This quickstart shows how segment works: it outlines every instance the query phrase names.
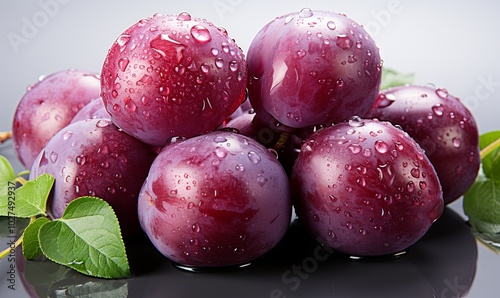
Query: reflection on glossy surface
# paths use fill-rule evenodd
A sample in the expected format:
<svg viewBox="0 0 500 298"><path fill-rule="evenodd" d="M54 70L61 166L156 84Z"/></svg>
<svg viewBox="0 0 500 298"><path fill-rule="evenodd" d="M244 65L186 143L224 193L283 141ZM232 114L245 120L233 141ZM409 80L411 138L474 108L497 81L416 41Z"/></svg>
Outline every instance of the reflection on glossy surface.
<svg viewBox="0 0 500 298"><path fill-rule="evenodd" d="M120 280L109 280L90 278L48 261L28 261L24 263L23 279L28 292L35 296L49 297L72 296L81 297L93 293L115 297L196 297L200 296L207 297L420 297L464 297L472 284L476 272L477 250L476 241L463 219L451 209L446 208L442 218L435 223L426 235L403 256L383 259L379 258L355 260L320 246L305 234L300 222L294 221L288 233L279 246L251 266L234 271L225 270L206 273L191 273L177 269L168 261L156 252L146 239L140 237L126 244L134 278Z"/></svg>

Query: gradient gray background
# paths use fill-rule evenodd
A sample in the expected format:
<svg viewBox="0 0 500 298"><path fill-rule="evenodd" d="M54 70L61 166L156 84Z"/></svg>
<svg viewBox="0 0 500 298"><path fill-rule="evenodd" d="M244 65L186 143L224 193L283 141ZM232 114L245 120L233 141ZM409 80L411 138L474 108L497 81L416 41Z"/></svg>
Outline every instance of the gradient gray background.
<svg viewBox="0 0 500 298"><path fill-rule="evenodd" d="M10 130L12 118L16 106L29 84L35 82L39 76L68 68L76 68L99 72L107 50L121 32L139 19L150 16L154 13L173 14L186 11L195 16L208 19L217 25L225 28L245 52L259 29L275 17L305 7L343 12L359 23L364 25L378 44L385 65L403 72L412 72L416 74L416 84L432 83L439 87L444 87L452 94L462 99L475 116L481 132L500 129L500 123L498 119L500 87L500 45L498 33L500 26L500 1L418 1L414 0L342 1L261 1L239 0L191 1L154 1L40 0L19 1L7 0L0 3L0 92L0 131ZM496 281L500 275L500 256L495 255L480 245L476 278L468 297L494 297L498 287ZM22 36L26 20L34 22L33 17L39 26L27 38L27 43L14 47L8 37L13 33ZM462 214L461 200L450 207ZM3 277L0 281L0 293L4 293L6 285ZM43 3L51 3L50 11L45 11Z"/></svg>

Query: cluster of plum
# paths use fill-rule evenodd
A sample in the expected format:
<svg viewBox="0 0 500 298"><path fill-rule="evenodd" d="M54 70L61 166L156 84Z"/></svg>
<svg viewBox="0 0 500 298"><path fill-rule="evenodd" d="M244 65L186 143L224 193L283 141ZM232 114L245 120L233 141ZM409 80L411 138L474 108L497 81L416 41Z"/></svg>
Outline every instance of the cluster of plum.
<svg viewBox="0 0 500 298"><path fill-rule="evenodd" d="M258 32L245 55L225 29L184 12L177 15L155 15L137 22L123 32L109 48L100 74L71 69L45 76L29 88L16 109L13 126L15 150L21 162L31 170L30 179L45 173L55 176L55 185L49 201L50 217L59 218L69 202L80 196L96 196L108 201L115 211L125 238L143 231L160 252L178 264L188 267L238 266L251 262L276 246L288 229L294 208L299 219L321 244L352 256L376 256L400 253L420 239L441 215L445 205L459 198L473 182L479 169L478 132L473 116L460 101L440 87L407 85L381 90L382 61L376 44L362 26L343 14L306 9L275 18Z"/></svg>

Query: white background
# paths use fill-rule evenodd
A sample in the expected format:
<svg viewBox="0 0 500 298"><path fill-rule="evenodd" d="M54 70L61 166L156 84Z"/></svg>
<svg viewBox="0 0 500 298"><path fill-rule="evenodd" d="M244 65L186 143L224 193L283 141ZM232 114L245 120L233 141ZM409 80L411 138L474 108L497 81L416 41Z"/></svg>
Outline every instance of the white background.
<svg viewBox="0 0 500 298"><path fill-rule="evenodd" d="M76 68L99 72L108 49L121 32L140 19L148 17L154 13L171 14L187 11L194 17L205 18L218 26L224 27L246 53L254 35L268 22L280 15L299 10L304 7L345 13L368 30L379 46L385 66L404 72L414 72L417 84L431 83L447 89L453 95L462 99L474 114L481 132L500 129L499 113L500 79L500 44L498 32L500 28L500 1L467 1L394 0L362 1L269 1L230 0L190 1L162 1L34 0L24 1L2 0L0 7L0 131L11 130L11 121L17 104L29 84L33 83L42 75L69 68ZM493 256L480 246L478 273L469 297L491 297L496 290L496 280L500 274L500 256ZM461 211L461 201L452 205L455 210Z"/></svg>

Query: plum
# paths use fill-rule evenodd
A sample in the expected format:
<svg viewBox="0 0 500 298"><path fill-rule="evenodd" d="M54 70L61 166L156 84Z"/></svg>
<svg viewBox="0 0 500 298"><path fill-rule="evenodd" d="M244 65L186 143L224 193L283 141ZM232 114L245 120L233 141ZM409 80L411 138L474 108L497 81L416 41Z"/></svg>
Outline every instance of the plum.
<svg viewBox="0 0 500 298"><path fill-rule="evenodd" d="M45 172L55 177L55 183L47 204L47 213L54 218L61 217L68 203L81 196L96 196L108 202L114 210L117 215L124 237L130 236L140 231L137 213L137 201L139 192L156 154L149 145L145 144L121 131L108 119L89 119L73 123L64 128L53 137L41 151L31 169L30 179L34 179Z"/></svg>
<svg viewBox="0 0 500 298"><path fill-rule="evenodd" d="M459 99L448 93L447 89L430 86L407 85L392 88L382 91L367 117L376 118L387 121L400 126L419 143L434 166L443 189L443 198L446 205L456 200L466 192L474 182L480 168L479 139L479 134L477 125L473 116Z"/></svg>
<svg viewBox="0 0 500 298"><path fill-rule="evenodd" d="M346 254L354 256L378 256L399 253L411 246L425 234L435 220L439 218L443 211L442 190L434 168L420 147L408 134L388 123L354 117L350 121L325 128L313 133L304 143L292 170L291 184L294 189L294 205L300 218L314 236L324 244Z"/></svg>
<svg viewBox="0 0 500 298"><path fill-rule="evenodd" d="M102 69L102 97L113 122L129 134L153 146L164 146L171 137L191 137L214 130L239 107L246 97L247 75L247 65L242 51L224 29L215 26L206 20L191 17L188 13L181 13L177 16L156 14L149 18L140 20L122 33L112 45L105 59Z"/></svg>
<svg viewBox="0 0 500 298"><path fill-rule="evenodd" d="M263 27L254 38L248 50L247 57L249 81L249 98L258 117L275 119L283 125L295 128L301 128L315 125L335 123L347 120L355 115L362 117L368 112L378 95L381 76L382 61L376 44L362 26L342 14L325 11L314 11L306 8L298 12L287 14L277 18Z"/></svg>
<svg viewBox="0 0 500 298"><path fill-rule="evenodd" d="M92 100L100 96L100 77L95 73L87 71L74 69L69 69L53 73L39 78L39 81L29 87L17 106L14 116L12 128L13 134L13 141L16 154L19 160L25 167L30 168L38 154L51 138L60 130L70 123L76 113Z"/></svg>
<svg viewBox="0 0 500 298"><path fill-rule="evenodd" d="M183 267L199 268L238 266L249 263L272 249L284 235L290 223L292 209L288 178L275 156L264 147L251 138L228 131L217 131L171 144L164 147L152 165L139 197L139 218L142 228L160 252Z"/></svg>

